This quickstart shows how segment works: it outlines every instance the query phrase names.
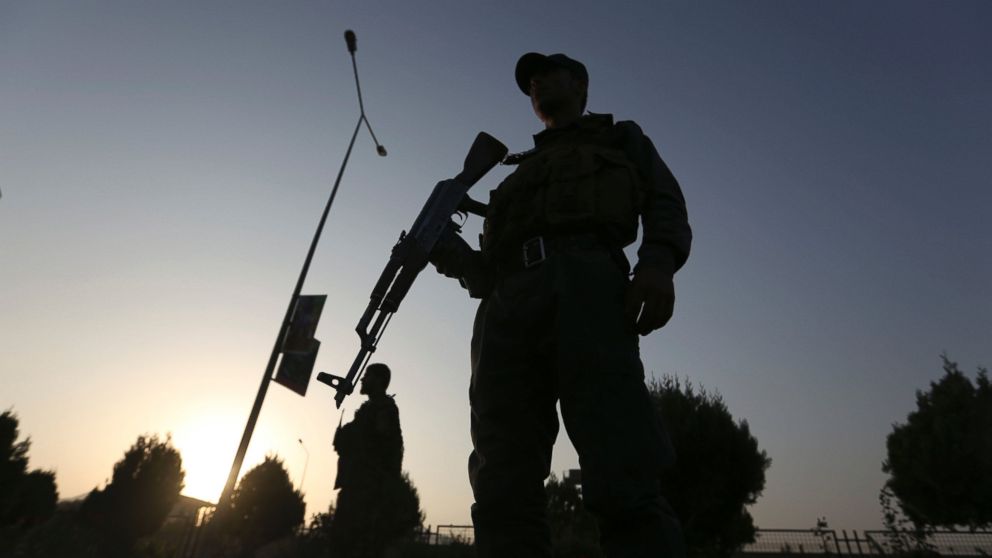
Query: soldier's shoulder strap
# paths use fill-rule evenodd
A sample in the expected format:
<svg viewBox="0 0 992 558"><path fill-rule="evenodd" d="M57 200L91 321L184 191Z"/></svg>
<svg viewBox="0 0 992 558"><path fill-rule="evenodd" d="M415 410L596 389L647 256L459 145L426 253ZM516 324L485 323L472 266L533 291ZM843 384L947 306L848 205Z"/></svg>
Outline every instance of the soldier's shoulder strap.
<svg viewBox="0 0 992 558"><path fill-rule="evenodd" d="M617 136L617 142L616 146L622 150L630 161L639 171L644 176L650 176L651 161L647 159L644 143L647 138L640 126L633 121L629 120L615 122L613 129Z"/></svg>
<svg viewBox="0 0 992 558"><path fill-rule="evenodd" d="M537 153L537 147L520 152L508 154L500 163L504 165L519 165L521 162Z"/></svg>
<svg viewBox="0 0 992 558"><path fill-rule="evenodd" d="M613 125L617 128L622 130L626 133L634 135L643 135L643 132L641 128L637 123L632 120L622 120L617 122Z"/></svg>

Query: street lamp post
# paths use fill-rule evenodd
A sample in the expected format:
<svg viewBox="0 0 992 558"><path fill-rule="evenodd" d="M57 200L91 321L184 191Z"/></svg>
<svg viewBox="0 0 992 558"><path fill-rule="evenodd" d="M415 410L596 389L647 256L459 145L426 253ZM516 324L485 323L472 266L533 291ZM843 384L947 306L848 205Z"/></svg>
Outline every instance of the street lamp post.
<svg viewBox="0 0 992 558"><path fill-rule="evenodd" d="M365 115L355 59L356 43L355 34L349 30L344 34L351 58L359 100L360 115L347 149L341 166L311 243L281 326L277 336L258 391L224 488L219 499L217 508L222 510L227 508L245 457L252 434L261 410L262 404L273 375L277 361L290 326L292 315L306 278L320 237L337 192L354 144L362 125L366 126L376 146L377 153L381 156L386 156L386 150L377 140Z"/></svg>

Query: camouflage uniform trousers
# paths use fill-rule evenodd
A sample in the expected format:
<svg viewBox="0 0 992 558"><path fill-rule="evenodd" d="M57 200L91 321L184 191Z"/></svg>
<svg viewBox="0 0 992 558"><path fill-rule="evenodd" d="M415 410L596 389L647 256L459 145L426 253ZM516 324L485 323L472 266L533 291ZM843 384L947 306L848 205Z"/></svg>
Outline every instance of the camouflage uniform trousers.
<svg viewBox="0 0 992 558"><path fill-rule="evenodd" d="M472 344L471 427L474 449L468 462L475 503L472 508L478 557L551 557L551 548L544 483L550 472L552 449L559 427L555 401L559 401L566 431L580 458L584 504L599 520L602 547L608 557L681 557L685 554L680 525L660 492L659 471L674 455L647 393L636 333L624 318L623 299L629 280L614 254L602 245L560 246L540 265L499 278L493 293L481 302L475 321Z"/></svg>

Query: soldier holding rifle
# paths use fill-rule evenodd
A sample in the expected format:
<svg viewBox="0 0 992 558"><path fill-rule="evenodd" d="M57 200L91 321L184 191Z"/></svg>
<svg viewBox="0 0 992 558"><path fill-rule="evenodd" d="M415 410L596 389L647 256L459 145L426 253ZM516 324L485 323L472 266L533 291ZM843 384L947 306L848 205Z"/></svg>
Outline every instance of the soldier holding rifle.
<svg viewBox="0 0 992 558"><path fill-rule="evenodd" d="M379 558L390 540L385 540L391 526L396 504L391 497L397 493L395 487L402 485L403 442L398 409L393 397L386 394L392 373L386 364L374 363L368 366L361 382L360 392L369 398L356 412L352 422L338 427L332 444L339 455L337 474L334 488L339 490L331 533L333 549L356 558Z"/></svg>
<svg viewBox="0 0 992 558"><path fill-rule="evenodd" d="M555 403L560 401L566 431L577 451L581 465L584 503L599 519L603 549L609 557L683 556L684 548L679 523L661 494L658 471L675 457L647 392L637 338L665 326L675 306L673 276L687 259L692 238L680 187L648 138L633 121L616 122L607 114L584 114L589 78L584 64L562 54L527 53L518 60L514 77L546 128L535 136L535 149L506 158L518 168L492 192L481 237L481 250L474 250L458 236L449 233L431 254L431 262L444 275L458 278L474 297L481 298L472 338L471 429L474 448L469 461L477 551L480 557L551 557L544 484L550 472L552 448L559 428ZM622 249L637 238L638 218L642 225L642 241L633 275Z"/></svg>

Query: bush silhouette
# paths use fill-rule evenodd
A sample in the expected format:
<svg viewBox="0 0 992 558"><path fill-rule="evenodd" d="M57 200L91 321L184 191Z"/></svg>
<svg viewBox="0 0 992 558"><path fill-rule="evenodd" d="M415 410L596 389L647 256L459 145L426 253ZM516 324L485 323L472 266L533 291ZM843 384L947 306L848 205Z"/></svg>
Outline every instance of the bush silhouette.
<svg viewBox="0 0 992 558"><path fill-rule="evenodd" d="M81 513L88 522L98 527L109 536L127 546L139 538L150 535L160 528L176 501L183 486L184 473L180 454L171 444L171 438L161 441L154 436L141 436L114 466L112 479L104 489L94 489L83 502Z"/></svg>
<svg viewBox="0 0 992 558"><path fill-rule="evenodd" d="M979 368L975 384L958 369L958 365L942 355L944 374L939 381L931 383L929 392L917 391L917 409L909 414L905 424L896 424L887 438L887 458L881 467L890 476L884 487L897 499L901 511L917 528L966 526L974 530L992 524L992 411L992 389L985 369Z"/></svg>
<svg viewBox="0 0 992 558"><path fill-rule="evenodd" d="M764 488L766 471L771 461L751 434L746 421L735 422L720 396L695 389L690 383L666 376L660 381L652 381L648 388L666 428L677 455L676 465L661 472L663 493L681 521L689 555L726 557L732 555L745 544L754 540L756 529L746 506L754 503Z"/></svg>
<svg viewBox="0 0 992 558"><path fill-rule="evenodd" d="M573 483L558 479L556 475L552 474L546 484L548 519L551 532L554 555L558 557L579 557L596 558L603 555L599 547L599 532L595 517L584 506L579 487Z"/></svg>
<svg viewBox="0 0 992 558"><path fill-rule="evenodd" d="M746 506L754 503L764 487L765 473L771 460L760 450L745 421L735 422L720 396L695 389L690 383L667 377L649 384L649 392L659 418L664 423L677 455L676 465L659 471L664 495L681 522L689 556L728 557L737 552L745 543L753 541L756 530ZM583 506L580 490L552 476L547 483L548 514L556 557L602 557L598 544L598 530L593 517Z"/></svg>
<svg viewBox="0 0 992 558"><path fill-rule="evenodd" d="M217 525L221 533L233 539L243 552L250 552L268 543L290 535L304 522L305 506L302 494L293 487L282 460L275 456L267 456L264 461L247 472L232 493L229 508L218 511L216 517Z"/></svg>
<svg viewBox="0 0 992 558"><path fill-rule="evenodd" d="M36 470L28 472L28 454L30 447L30 439L19 441L18 419L12 412L6 411L0 415L0 528L7 527L22 529L41 523L54 513L57 500L57 493L54 472Z"/></svg>
<svg viewBox="0 0 992 558"><path fill-rule="evenodd" d="M327 542L333 556L379 556L389 548L409 539L422 528L424 516L420 507L419 493L406 472L399 475L382 477L376 485L362 485L365 490L351 491L347 500L343 501L340 494L336 509L325 520Z"/></svg>

